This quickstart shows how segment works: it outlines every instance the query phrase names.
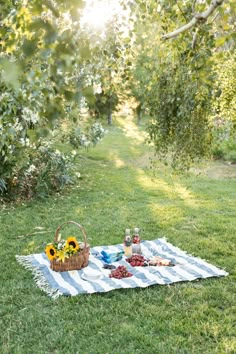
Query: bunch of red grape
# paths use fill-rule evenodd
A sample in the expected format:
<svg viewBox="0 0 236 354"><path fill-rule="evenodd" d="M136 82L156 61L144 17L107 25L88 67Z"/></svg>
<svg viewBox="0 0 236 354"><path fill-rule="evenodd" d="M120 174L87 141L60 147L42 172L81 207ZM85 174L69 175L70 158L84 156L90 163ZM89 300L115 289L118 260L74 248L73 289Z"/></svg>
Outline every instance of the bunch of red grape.
<svg viewBox="0 0 236 354"><path fill-rule="evenodd" d="M134 267L137 266L144 266L145 264L145 260L144 256L137 254L132 255L130 258L128 258L125 260L130 263L130 265Z"/></svg>
<svg viewBox="0 0 236 354"><path fill-rule="evenodd" d="M111 272L109 276L110 278L123 279L121 278L131 277L133 274L129 272L128 271L126 267L124 266L118 266L115 270L111 271Z"/></svg>

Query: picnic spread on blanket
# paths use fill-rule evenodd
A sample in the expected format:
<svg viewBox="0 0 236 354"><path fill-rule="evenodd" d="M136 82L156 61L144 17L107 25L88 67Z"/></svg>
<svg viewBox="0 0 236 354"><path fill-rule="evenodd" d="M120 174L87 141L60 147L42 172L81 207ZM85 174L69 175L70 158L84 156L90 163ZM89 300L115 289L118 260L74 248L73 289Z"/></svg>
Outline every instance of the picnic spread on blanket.
<svg viewBox="0 0 236 354"><path fill-rule="evenodd" d="M55 235L54 242L47 244L44 253L35 254L24 256L16 256L17 261L25 267L31 270L33 274L37 285L50 296L55 298L61 295L72 296L83 294L89 294L99 292L107 292L115 289L140 287L144 288L154 284L165 285L183 281L192 281L196 279L213 277L226 276L227 272L218 268L199 258L190 255L176 247L163 238L157 239L151 241L145 240L141 241L138 228L135 228L132 236L130 229L125 229L125 237L123 243L115 245L90 247L87 241L87 237L84 228L79 224L73 221L69 221L60 225L57 229ZM62 227L67 224L72 224L79 228L83 235L83 242L78 241L78 237L70 236L62 240L60 232Z"/></svg>

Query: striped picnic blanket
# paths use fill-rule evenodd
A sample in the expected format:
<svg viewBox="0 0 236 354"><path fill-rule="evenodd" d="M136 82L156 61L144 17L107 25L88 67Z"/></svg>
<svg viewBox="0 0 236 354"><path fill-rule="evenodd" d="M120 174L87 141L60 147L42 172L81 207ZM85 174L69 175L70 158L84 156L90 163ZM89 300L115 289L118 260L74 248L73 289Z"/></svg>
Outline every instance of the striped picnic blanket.
<svg viewBox="0 0 236 354"><path fill-rule="evenodd" d="M214 266L199 258L194 257L190 255L169 243L164 239L158 239L151 241L143 241L141 244L143 254L149 258L156 255L169 260L176 265L172 267L159 266L135 267L130 266L124 257L118 262L112 264L117 265L125 265L134 276L121 279L109 278L110 271L103 268L103 262L96 256L103 250L110 252L118 252L123 250L123 244L111 246L99 246L91 248L90 252L88 268L102 271L102 276L97 280L85 280L82 278L83 274L83 269L78 271L58 272L52 271L47 256L43 253L24 256L16 256L17 261L25 267L32 271L37 285L50 296L55 298L61 295L66 295L73 296L84 293L87 294L98 292L107 292L114 289L142 287L143 288L156 284L164 285L184 281L191 281L200 278L204 278L224 276L228 275L228 273Z"/></svg>

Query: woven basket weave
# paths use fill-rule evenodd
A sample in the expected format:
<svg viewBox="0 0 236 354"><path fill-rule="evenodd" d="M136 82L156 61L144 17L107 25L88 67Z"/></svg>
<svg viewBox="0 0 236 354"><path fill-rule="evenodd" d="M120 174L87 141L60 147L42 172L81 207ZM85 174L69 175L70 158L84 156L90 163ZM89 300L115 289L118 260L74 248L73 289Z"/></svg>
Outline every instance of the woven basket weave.
<svg viewBox="0 0 236 354"><path fill-rule="evenodd" d="M87 242L87 237L84 228L79 224L73 221L67 221L60 225L56 230L54 239L55 243L59 241L59 233L62 226L66 224L73 224L77 226L82 232L84 240L84 242L80 244L80 249L79 251L68 258L66 258L64 262L54 259L50 261L50 265L51 269L57 272L62 272L72 270L79 270L87 266L88 265L89 255L90 246Z"/></svg>

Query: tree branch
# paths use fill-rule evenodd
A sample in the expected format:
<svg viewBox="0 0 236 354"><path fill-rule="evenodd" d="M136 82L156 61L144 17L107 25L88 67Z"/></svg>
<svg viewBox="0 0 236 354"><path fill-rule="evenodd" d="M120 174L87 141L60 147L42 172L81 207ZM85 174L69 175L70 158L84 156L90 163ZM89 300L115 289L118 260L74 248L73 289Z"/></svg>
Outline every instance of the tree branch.
<svg viewBox="0 0 236 354"><path fill-rule="evenodd" d="M198 0L193 0L192 8L192 12L193 16L195 13L195 9L196 1Z"/></svg>
<svg viewBox="0 0 236 354"><path fill-rule="evenodd" d="M212 0L211 4L208 9L201 13L199 13L195 14L191 21L185 25L184 25L172 32L168 33L161 38L164 40L165 40L176 37L181 33L182 33L190 29L198 24L198 23L205 22L209 16L213 13L218 6L222 5L222 4L224 0Z"/></svg>
<svg viewBox="0 0 236 354"><path fill-rule="evenodd" d="M212 20L211 21L212 24L218 16L219 14L219 12L217 12L214 16Z"/></svg>
<svg viewBox="0 0 236 354"><path fill-rule="evenodd" d="M193 33L192 45L191 46L193 50L195 49L197 41L197 31Z"/></svg>
<svg viewBox="0 0 236 354"><path fill-rule="evenodd" d="M186 21L187 21L187 19L183 11L178 2L177 0L176 3L179 9Z"/></svg>

